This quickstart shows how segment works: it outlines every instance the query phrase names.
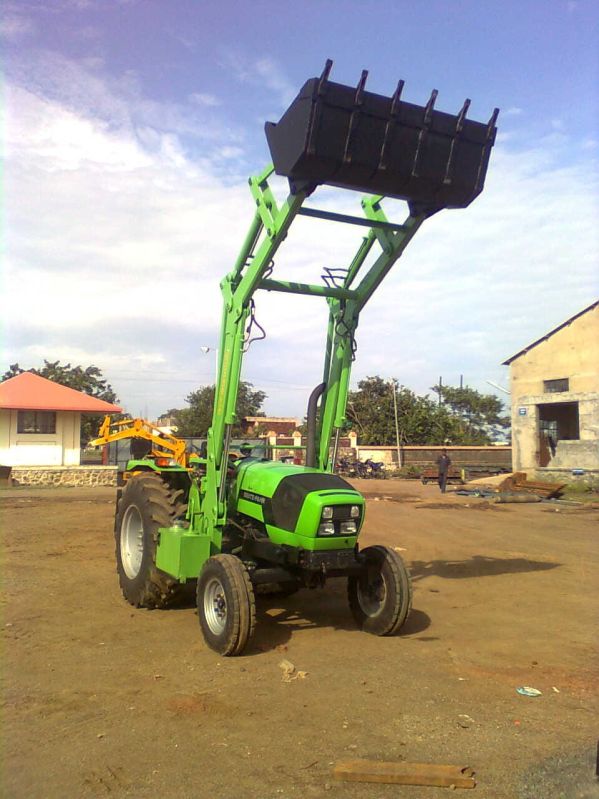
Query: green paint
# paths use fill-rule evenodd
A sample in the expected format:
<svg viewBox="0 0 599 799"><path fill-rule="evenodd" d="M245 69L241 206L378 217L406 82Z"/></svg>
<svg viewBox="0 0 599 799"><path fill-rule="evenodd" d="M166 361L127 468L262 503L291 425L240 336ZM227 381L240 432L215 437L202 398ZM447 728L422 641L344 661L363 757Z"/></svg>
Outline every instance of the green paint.
<svg viewBox="0 0 599 799"><path fill-rule="evenodd" d="M190 530L174 526L176 527L160 528L160 538L156 556L156 566L163 571L184 583L188 579L195 579L198 575L204 562L211 554L211 541L209 536L198 534Z"/></svg>

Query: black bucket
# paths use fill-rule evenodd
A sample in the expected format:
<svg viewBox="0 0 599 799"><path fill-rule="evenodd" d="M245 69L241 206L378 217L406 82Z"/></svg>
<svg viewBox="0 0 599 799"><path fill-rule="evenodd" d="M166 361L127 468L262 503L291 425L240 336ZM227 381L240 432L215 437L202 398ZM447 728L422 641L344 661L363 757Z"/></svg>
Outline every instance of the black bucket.
<svg viewBox="0 0 599 799"><path fill-rule="evenodd" d="M437 92L433 91L427 106L419 106L400 100L403 84L401 80L392 98L364 91L367 73L363 72L357 88L328 81L332 61L327 61L322 77L308 80L278 123L265 123L266 135L276 173L289 179L292 192L303 190L312 191L319 183L407 200L413 212L466 207L482 191L491 149L495 141L497 108L486 125L465 118L471 101L467 100L458 115L433 110Z"/></svg>

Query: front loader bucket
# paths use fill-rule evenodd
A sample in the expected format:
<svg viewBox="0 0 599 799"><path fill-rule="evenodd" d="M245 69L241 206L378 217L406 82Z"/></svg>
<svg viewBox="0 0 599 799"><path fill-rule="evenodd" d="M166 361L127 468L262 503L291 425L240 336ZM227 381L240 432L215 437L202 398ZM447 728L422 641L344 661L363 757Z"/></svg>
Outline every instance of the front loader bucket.
<svg viewBox="0 0 599 799"><path fill-rule="evenodd" d="M433 91L427 106L419 106L400 100L404 82L400 81L393 96L388 97L364 91L367 73L363 72L357 88L328 81L332 61L327 61L323 74L306 82L278 123L265 123L266 137L276 173L289 178L292 192L303 190L312 191L319 183L407 200L413 212L432 212L445 208L464 208L482 191L491 149L495 140L498 108L486 125L465 118L470 102L466 100L458 115L433 110L437 92Z"/></svg>

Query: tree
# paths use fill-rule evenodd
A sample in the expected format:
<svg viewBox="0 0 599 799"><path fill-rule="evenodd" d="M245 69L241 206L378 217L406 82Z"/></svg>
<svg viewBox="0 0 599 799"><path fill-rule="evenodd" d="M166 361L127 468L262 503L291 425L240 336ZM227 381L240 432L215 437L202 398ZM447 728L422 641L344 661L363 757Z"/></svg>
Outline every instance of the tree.
<svg viewBox="0 0 599 799"><path fill-rule="evenodd" d="M357 432L362 442L374 445L390 445L396 443L396 437L393 400L393 392L396 391L401 444L434 444L453 439L455 422L450 414L427 396L419 396L407 388L385 380L378 376L366 378L358 383L358 390L348 393L347 417L350 424Z"/></svg>
<svg viewBox="0 0 599 799"><path fill-rule="evenodd" d="M183 437L205 437L212 422L212 416L214 403L215 385L209 385L192 392L186 398L189 408L177 410L172 409L169 413L175 417L178 429L177 434ZM240 422L245 416L264 416L261 408L267 394L259 390L253 390L253 384L244 381L240 382L236 411L237 417ZM241 431L239 424L233 427L233 435L239 435Z"/></svg>
<svg viewBox="0 0 599 799"><path fill-rule="evenodd" d="M407 388L374 376L359 382L357 391L349 392L347 414L348 423L357 431L361 442L373 445L394 445L396 441L393 400L393 392L396 391L400 437L401 443L438 445L447 443L470 445L489 443L500 429L505 429L509 424L509 418L501 416L502 402L493 395L482 395L470 389L456 389L448 390L446 402L440 403L428 395L420 396ZM470 392L456 396L455 392Z"/></svg>
<svg viewBox="0 0 599 799"><path fill-rule="evenodd" d="M52 381L110 403L118 403L118 398L112 388L103 377L100 369L93 365L85 368L78 366L72 367L70 363L61 365L59 361L51 362L44 359L44 365L41 369L31 368L26 370L20 367L18 363L12 364L0 379L0 383L26 371L33 373ZM84 415L81 424L81 446L85 446L89 440L97 436L98 428L98 422L96 418Z"/></svg>
<svg viewBox="0 0 599 799"><path fill-rule="evenodd" d="M461 439L460 443L479 444L485 444L497 438L510 427L510 417L504 415L505 409L502 402L497 396L490 394L483 394L473 389L466 387L462 388L438 385L431 388L458 420Z"/></svg>

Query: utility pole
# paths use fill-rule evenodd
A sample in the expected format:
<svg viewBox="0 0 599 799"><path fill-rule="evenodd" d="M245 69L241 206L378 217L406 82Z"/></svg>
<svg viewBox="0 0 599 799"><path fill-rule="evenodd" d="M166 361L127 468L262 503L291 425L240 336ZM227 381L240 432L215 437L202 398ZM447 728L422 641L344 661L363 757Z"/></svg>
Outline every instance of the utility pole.
<svg viewBox="0 0 599 799"><path fill-rule="evenodd" d="M211 347L207 346L203 346L199 349L205 354L209 354L212 350L215 354L215 387L217 382L218 374L218 348Z"/></svg>
<svg viewBox="0 0 599 799"><path fill-rule="evenodd" d="M400 439L398 417L397 399L396 390L396 382L394 378L390 380L393 392L394 414L395 425L396 439L397 457L398 469L402 469L402 464L400 443Z"/></svg>

